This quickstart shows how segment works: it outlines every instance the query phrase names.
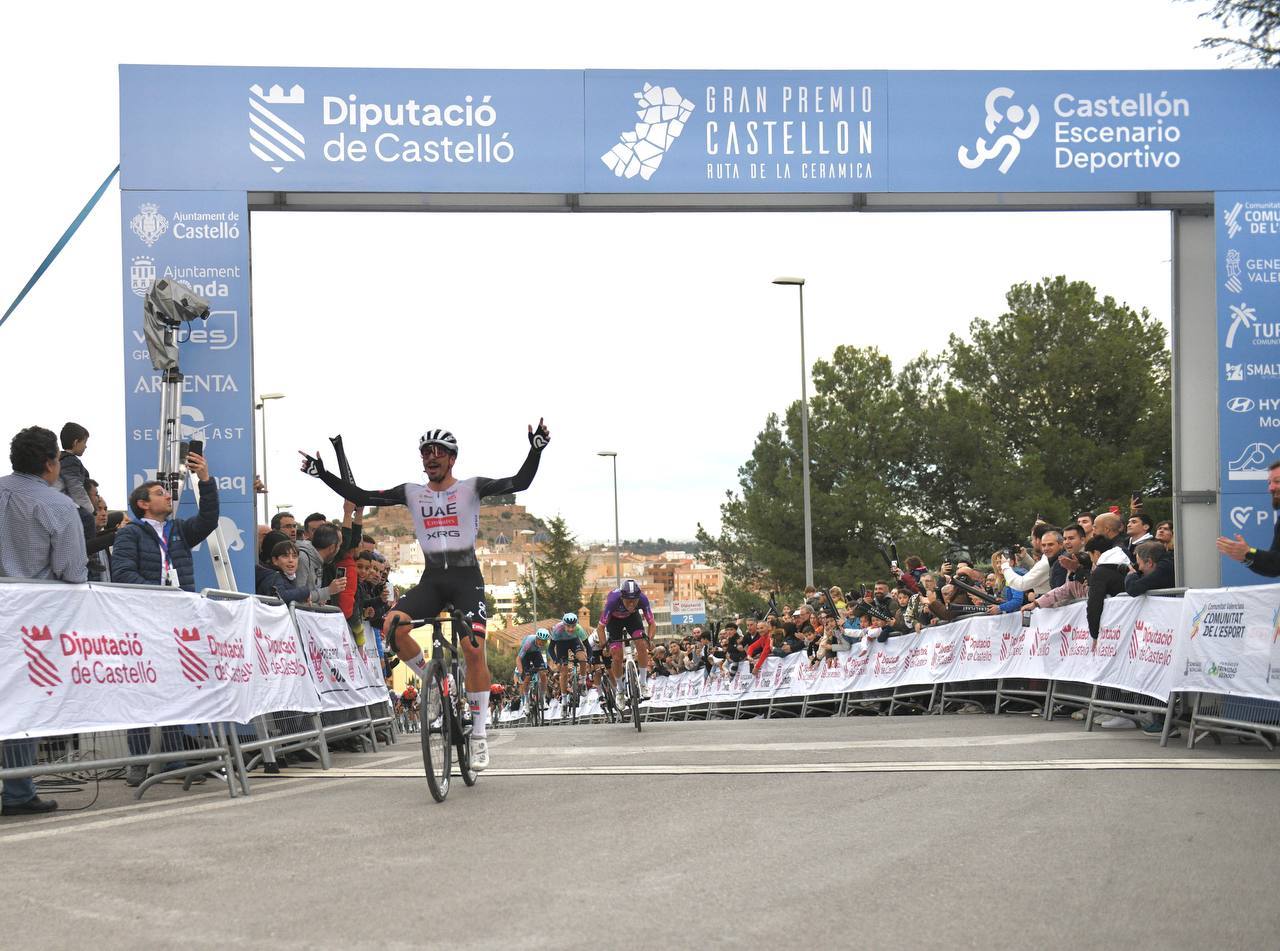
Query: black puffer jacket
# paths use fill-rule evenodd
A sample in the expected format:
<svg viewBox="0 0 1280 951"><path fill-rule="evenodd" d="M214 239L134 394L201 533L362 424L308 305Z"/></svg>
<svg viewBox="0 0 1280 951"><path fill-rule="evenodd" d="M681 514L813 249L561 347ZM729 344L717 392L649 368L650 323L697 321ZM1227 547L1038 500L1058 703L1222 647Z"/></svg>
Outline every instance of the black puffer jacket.
<svg viewBox="0 0 1280 951"><path fill-rule="evenodd" d="M163 559L159 539L151 526L141 522L132 522L118 529L112 552L111 569L113 582L160 586L163 582ZM219 526L219 505L216 482L211 479L199 483L200 507L198 514L185 520L172 520L168 545L169 559L177 571L181 589L195 591L194 568L191 548L203 541Z"/></svg>

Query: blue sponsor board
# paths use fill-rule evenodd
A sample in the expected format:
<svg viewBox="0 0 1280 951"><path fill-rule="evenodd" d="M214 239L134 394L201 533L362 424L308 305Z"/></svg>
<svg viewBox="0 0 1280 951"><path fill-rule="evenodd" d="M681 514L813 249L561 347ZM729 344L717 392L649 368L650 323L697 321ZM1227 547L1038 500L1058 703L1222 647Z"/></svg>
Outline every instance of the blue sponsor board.
<svg viewBox="0 0 1280 951"><path fill-rule="evenodd" d="M889 181L886 73L879 71L766 72L758 71L656 71L589 71L586 75L585 179L587 192L717 193L770 192L885 192Z"/></svg>
<svg viewBox="0 0 1280 951"><path fill-rule="evenodd" d="M324 191L482 192L578 192L582 190L582 72L576 71L353 69L253 67L120 66L122 188Z"/></svg>
<svg viewBox="0 0 1280 951"><path fill-rule="evenodd" d="M557 193L763 193L1185 191L1255 190L1280 187L1280 170L1273 158L1280 150L1280 74L1269 70L1060 72L707 71L454 70L121 66L122 186L127 189Z"/></svg>
<svg viewBox="0 0 1280 951"><path fill-rule="evenodd" d="M1218 348L1219 362L1219 427L1221 478L1221 518L1224 535L1240 534L1257 547L1269 547L1275 516L1267 490L1268 466L1280 457L1280 192L1220 192L1215 197ZM1223 584L1261 583L1264 579L1235 562L1226 561L1223 570Z"/></svg>
<svg viewBox="0 0 1280 951"><path fill-rule="evenodd" d="M143 301L154 280L168 278L189 285L210 303L210 319L184 325L179 332L179 366L184 375L182 439L203 439L211 475L218 480L223 533L240 587L253 588L256 535L253 488L254 455L248 215L244 193L204 192L123 191L122 196L123 297L128 486L130 490L155 475L159 459L161 410L160 373L153 368L143 330ZM217 587L203 544L195 559L197 587ZM197 511L190 493L186 494L178 516L186 518Z"/></svg>
<svg viewBox="0 0 1280 951"><path fill-rule="evenodd" d="M1280 124L1275 122L1276 104L1280 99L1280 75L1270 70L1225 71L987 72L889 73L890 189L896 192L1037 192L1259 189L1276 186L1277 169L1274 157L1280 144Z"/></svg>

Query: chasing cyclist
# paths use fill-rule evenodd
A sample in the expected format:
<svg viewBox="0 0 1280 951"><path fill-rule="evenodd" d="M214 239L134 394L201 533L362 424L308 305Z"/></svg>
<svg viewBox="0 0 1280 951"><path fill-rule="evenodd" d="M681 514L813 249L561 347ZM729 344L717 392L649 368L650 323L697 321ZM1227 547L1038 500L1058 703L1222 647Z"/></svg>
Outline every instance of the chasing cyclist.
<svg viewBox="0 0 1280 951"><path fill-rule="evenodd" d="M526 696L531 678L535 674L548 669L546 653L551 637L550 632L545 628L539 627L535 634L527 635L522 642L517 655L515 667L517 675L520 679L519 696Z"/></svg>
<svg viewBox="0 0 1280 951"><path fill-rule="evenodd" d="M326 471L320 457L303 454L303 472L319 478L345 499L362 506L407 506L413 516L415 533L425 555L425 568L419 584L399 599L386 616L383 628L385 643L422 678L426 677L427 660L411 632L410 619L435 618L448 602L464 615L479 641L473 648L470 637L460 638L466 667L466 691L472 714L471 767L479 772L489 765L486 734L491 679L483 647L487 621L483 581L475 550L481 498L526 490L531 484L551 435L542 418L536 427L528 426L529 453L519 471L513 476L497 479L474 477L460 481L452 474L459 447L451 431L431 429L419 438L419 449L427 484L408 483L383 491L367 491Z"/></svg>
<svg viewBox="0 0 1280 951"><path fill-rule="evenodd" d="M585 691L587 672L587 646L588 632L580 625L576 613L568 612L551 630L550 658L559 667L559 687L562 703L567 704L569 700L568 691L569 671L571 663L577 663L580 681Z"/></svg>
<svg viewBox="0 0 1280 951"><path fill-rule="evenodd" d="M611 674L615 688L622 675L624 634L630 634L635 647L641 695L647 695L647 669L649 661L649 645L655 633L655 621L649 601L636 581L627 578L620 587L609 593L596 632L607 636L607 648L611 654Z"/></svg>

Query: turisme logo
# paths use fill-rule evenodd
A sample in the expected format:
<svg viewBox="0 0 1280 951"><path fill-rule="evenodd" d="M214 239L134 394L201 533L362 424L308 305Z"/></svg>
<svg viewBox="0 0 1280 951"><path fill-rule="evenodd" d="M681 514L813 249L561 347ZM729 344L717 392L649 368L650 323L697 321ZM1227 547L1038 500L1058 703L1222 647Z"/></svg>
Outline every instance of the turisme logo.
<svg viewBox="0 0 1280 951"><path fill-rule="evenodd" d="M298 84L293 85L287 95L279 84L273 85L265 94L260 84L250 86L249 107L249 148L252 154L266 163L276 173L282 172L285 164L305 159L305 138L297 129L278 114L288 107L305 105L305 90Z"/></svg>
<svg viewBox="0 0 1280 951"><path fill-rule="evenodd" d="M55 687L61 686L61 679L56 666L45 654L42 649L45 645L52 647L52 638L50 630L47 625L42 628L32 624L31 628L21 627L22 642L28 670L28 677L31 683L45 690L46 694L51 696Z"/></svg>
<svg viewBox="0 0 1280 951"><path fill-rule="evenodd" d="M1224 212L1224 222L1230 239L1235 238L1242 228L1238 220L1243 207L1241 202L1236 202L1232 208Z"/></svg>
<svg viewBox="0 0 1280 951"><path fill-rule="evenodd" d="M158 206L153 203L143 203L138 213L130 220L130 230L149 247L153 246L166 232L170 226L167 218L159 213Z"/></svg>
<svg viewBox="0 0 1280 951"><path fill-rule="evenodd" d="M1008 128L989 145L985 136L977 138L971 155L968 146L962 145L957 149L958 160L963 167L972 170L979 168L989 160L1000 158L1002 152L1006 153L1000 162L998 169L1001 174L1006 174L1020 154L1021 144L1033 135L1039 124L1039 110L1033 105L1025 108L1015 103L1005 104L1005 100L1010 100L1016 95L1012 89L1004 86L990 90L985 99L985 128L988 135L994 135L999 127Z"/></svg>
<svg viewBox="0 0 1280 951"><path fill-rule="evenodd" d="M196 689L201 689L204 682L208 679L209 673L206 661L192 650L192 646L200 641L201 636L197 628L187 629L173 629L174 638L178 648L180 661L184 678L196 685Z"/></svg>
<svg viewBox="0 0 1280 951"><path fill-rule="evenodd" d="M617 177L634 178L637 174L645 181L650 180L657 171L665 155L683 131L695 108L695 104L682 96L674 86L661 87L645 82L642 92L632 93L640 108L636 112L638 120L631 129L620 133L618 143L601 156L601 160Z"/></svg>

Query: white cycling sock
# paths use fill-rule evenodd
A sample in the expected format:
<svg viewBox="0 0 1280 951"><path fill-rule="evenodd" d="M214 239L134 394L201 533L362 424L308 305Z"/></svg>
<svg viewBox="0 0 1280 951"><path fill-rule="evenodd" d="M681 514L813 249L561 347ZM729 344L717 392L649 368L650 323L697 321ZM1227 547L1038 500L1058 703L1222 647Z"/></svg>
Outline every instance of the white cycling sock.
<svg viewBox="0 0 1280 951"><path fill-rule="evenodd" d="M401 658L404 662L421 676L425 678L427 667L427 662L423 651L420 650L413 658Z"/></svg>
<svg viewBox="0 0 1280 951"><path fill-rule="evenodd" d="M642 668L638 670L639 685L642 689L646 686L648 673L647 669Z"/></svg>
<svg viewBox="0 0 1280 951"><path fill-rule="evenodd" d="M472 724L472 737L477 739L486 737L489 691L469 692L467 694L473 719Z"/></svg>

